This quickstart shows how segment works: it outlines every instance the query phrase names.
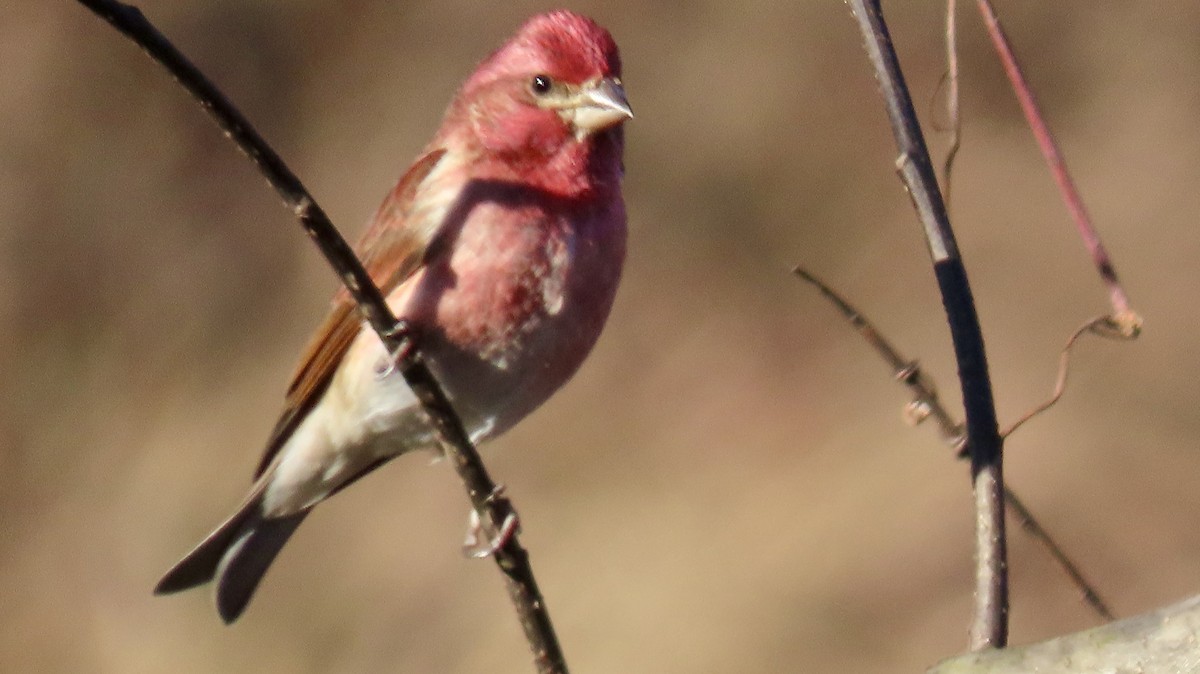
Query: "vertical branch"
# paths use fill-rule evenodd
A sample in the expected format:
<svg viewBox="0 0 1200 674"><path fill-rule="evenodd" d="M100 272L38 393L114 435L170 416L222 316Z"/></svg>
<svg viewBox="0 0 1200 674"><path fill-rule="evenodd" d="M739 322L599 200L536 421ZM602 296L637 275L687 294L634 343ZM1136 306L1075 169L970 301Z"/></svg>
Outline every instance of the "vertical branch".
<svg viewBox="0 0 1200 674"><path fill-rule="evenodd" d="M947 71L946 77L947 85L947 96L946 105L951 138L943 164L943 183L945 200L948 208L951 204L951 179L954 162L961 145L961 130L959 80L959 65L957 47L957 19L956 0L948 0L946 9L945 40Z"/></svg>
<svg viewBox="0 0 1200 674"><path fill-rule="evenodd" d="M999 435L981 330L965 271L934 174L933 168L878 0L850 0L882 93L900 154L896 167L923 225L954 346L963 395L976 511L976 605L970 640L973 650L1005 646L1007 641L1008 593L1002 469L1002 442Z"/></svg>
<svg viewBox="0 0 1200 674"><path fill-rule="evenodd" d="M567 666L525 550L505 523L516 520L512 503L501 495L449 401L402 324L398 322L381 293L352 250L297 177L230 101L134 7L111 0L78 0L82 4L130 38L180 83L259 169L304 227L350 292L361 312L390 352L396 355L401 373L431 419L437 440L462 480L472 504L489 536L507 530L493 556L504 577L508 591L534 657L537 671L543 674L566 674Z"/></svg>

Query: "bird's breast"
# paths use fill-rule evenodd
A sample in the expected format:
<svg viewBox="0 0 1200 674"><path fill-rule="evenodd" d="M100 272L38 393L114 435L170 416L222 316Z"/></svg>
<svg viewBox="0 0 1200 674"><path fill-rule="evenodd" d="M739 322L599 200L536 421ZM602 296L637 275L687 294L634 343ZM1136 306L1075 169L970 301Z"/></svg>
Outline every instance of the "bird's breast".
<svg viewBox="0 0 1200 674"><path fill-rule="evenodd" d="M477 205L456 231L445 232L444 253L428 261L403 313L420 329L422 349L467 423L495 429L489 436L502 432L545 400L576 371L596 341L612 303L624 255L624 212L549 211L534 204L517 205L486 201Z"/></svg>
<svg viewBox="0 0 1200 674"><path fill-rule="evenodd" d="M499 370L512 369L523 358L538 357L538 332L546 322L561 314L567 306L571 278L578 273L572 251L577 233L567 222L540 213L489 208L478 216L490 216L485 226L465 227L445 264L429 268L430 287L436 294L436 324L448 343L475 356Z"/></svg>

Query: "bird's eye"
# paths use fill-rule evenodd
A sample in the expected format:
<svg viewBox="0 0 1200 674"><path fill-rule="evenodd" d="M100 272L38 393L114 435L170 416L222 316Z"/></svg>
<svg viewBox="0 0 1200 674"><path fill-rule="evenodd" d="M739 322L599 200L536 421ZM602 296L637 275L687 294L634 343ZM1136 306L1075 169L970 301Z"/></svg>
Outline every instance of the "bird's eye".
<svg viewBox="0 0 1200 674"><path fill-rule="evenodd" d="M549 76L539 74L534 76L531 82L531 90L536 95L541 96L549 93L553 86L553 82Z"/></svg>

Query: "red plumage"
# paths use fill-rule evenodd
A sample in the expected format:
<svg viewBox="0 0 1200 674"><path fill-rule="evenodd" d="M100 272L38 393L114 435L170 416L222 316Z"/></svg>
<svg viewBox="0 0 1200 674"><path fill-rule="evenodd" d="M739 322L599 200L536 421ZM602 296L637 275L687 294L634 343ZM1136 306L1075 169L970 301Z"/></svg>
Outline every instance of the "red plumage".
<svg viewBox="0 0 1200 674"><path fill-rule="evenodd" d="M474 440L483 441L502 433L541 404L574 374L596 341L611 308L625 255L626 220L621 191L623 137L621 123L632 116L621 85L619 53L609 33L589 18L559 10L533 17L504 45L480 64L450 105L434 139L381 205L358 247L364 263L397 315L416 328L420 347ZM313 506L387 460L433 443L426 418L375 336L343 290L309 346L290 385L284 411L272 435L251 492L237 512L162 578L155 592L174 592L217 579L217 608L227 623L239 617L276 554Z"/></svg>

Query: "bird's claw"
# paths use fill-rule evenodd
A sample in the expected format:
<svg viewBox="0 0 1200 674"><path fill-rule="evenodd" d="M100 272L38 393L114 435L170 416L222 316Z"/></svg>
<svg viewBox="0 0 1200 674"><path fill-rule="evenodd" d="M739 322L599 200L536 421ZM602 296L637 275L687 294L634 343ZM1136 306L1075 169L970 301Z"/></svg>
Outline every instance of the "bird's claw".
<svg viewBox="0 0 1200 674"><path fill-rule="evenodd" d="M492 556L505 545L520 529L520 522L516 513L510 510L506 516L495 536L486 541L478 510L472 509L469 515L468 528L462 547L463 554L469 558L480 559ZM499 485L486 499L489 503L495 501L504 491L503 485Z"/></svg>
<svg viewBox="0 0 1200 674"><path fill-rule="evenodd" d="M400 343L394 350L390 351L386 358L382 360L376 370L377 378L384 379L396 372L401 364L409 360L415 354L416 334L415 328L406 320L399 319L392 328L382 336L387 340L395 340Z"/></svg>

